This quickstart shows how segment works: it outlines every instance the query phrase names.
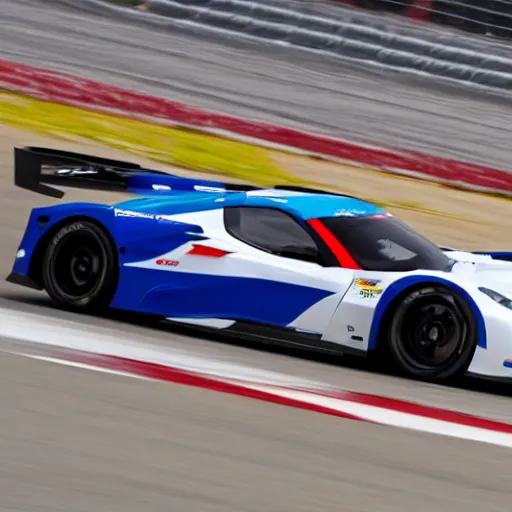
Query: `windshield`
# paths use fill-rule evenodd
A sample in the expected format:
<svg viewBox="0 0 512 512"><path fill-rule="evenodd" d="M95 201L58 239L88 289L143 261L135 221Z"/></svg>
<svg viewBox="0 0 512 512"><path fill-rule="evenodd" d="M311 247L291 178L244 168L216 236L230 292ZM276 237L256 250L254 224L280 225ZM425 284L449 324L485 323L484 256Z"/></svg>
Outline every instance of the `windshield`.
<svg viewBox="0 0 512 512"><path fill-rule="evenodd" d="M409 271L419 269L445 271L452 269L453 262L440 248L394 217L385 215L378 215L366 217L331 217L319 219L324 224L345 248L360 267L365 270L384 271Z"/></svg>

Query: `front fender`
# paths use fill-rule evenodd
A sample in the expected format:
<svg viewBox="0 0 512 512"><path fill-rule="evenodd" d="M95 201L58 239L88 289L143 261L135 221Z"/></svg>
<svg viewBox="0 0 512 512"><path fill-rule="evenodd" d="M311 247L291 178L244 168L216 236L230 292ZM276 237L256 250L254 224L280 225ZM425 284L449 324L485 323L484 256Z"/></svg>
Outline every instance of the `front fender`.
<svg viewBox="0 0 512 512"><path fill-rule="evenodd" d="M439 284L459 294L470 306L475 317L477 325L477 346L482 349L487 349L487 332L484 318L479 307L471 295L463 287L449 279L430 275L414 275L401 278L389 285L385 290L376 306L369 336L368 351L372 351L376 349L379 341L382 324L389 308L397 297L408 289L411 289L419 285L428 284Z"/></svg>

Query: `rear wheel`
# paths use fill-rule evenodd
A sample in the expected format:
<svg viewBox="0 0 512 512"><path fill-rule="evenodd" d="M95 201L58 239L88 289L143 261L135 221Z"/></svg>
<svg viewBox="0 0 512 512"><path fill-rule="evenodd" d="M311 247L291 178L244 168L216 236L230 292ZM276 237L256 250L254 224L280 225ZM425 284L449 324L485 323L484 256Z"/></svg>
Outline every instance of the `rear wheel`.
<svg viewBox="0 0 512 512"><path fill-rule="evenodd" d="M473 357L477 344L477 327L473 312L469 304L456 293L446 288L431 286L412 291L401 300L394 311L388 328L388 348L395 362L402 372L411 377L423 380L438 381L456 378L465 373Z"/></svg>
<svg viewBox="0 0 512 512"><path fill-rule="evenodd" d="M78 310L95 310L107 307L112 299L117 286L118 272L117 254L114 245L104 229L91 221L81 220L64 225L54 234L49 243L44 254L42 266L42 275L44 287L51 298L61 307Z"/></svg>

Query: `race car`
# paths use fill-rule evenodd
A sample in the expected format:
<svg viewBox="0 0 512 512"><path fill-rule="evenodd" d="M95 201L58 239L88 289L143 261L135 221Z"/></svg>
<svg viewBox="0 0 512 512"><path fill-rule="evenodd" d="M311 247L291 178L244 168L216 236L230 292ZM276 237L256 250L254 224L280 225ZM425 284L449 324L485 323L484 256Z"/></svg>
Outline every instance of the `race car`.
<svg viewBox="0 0 512 512"><path fill-rule="evenodd" d="M15 185L58 199L65 195L57 186L120 191L136 196L116 204L64 203L32 209L8 282L46 291L59 307L79 311L98 312L110 308L147 314L175 324L179 324L336 354L356 353L397 368L404 376L439 383L468 373L490 378L511 379L512 375L512 252L472 253L437 246L380 207L355 197L296 186L257 187L189 178L144 168L136 164L45 148L15 148Z"/></svg>

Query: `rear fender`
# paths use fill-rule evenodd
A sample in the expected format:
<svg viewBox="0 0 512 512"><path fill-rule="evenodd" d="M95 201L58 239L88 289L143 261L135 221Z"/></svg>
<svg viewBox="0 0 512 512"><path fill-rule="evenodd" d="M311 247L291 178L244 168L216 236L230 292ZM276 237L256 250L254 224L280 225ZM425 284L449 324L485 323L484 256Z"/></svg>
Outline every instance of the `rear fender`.
<svg viewBox="0 0 512 512"><path fill-rule="evenodd" d="M64 223L79 219L91 219L104 227L111 233L115 226L114 225L111 207L106 205L83 203L67 203L69 204L56 205L48 207L34 208L31 213L21 241L18 248L12 272L24 276L30 276L33 268L38 265L42 258L42 253L53 233Z"/></svg>

